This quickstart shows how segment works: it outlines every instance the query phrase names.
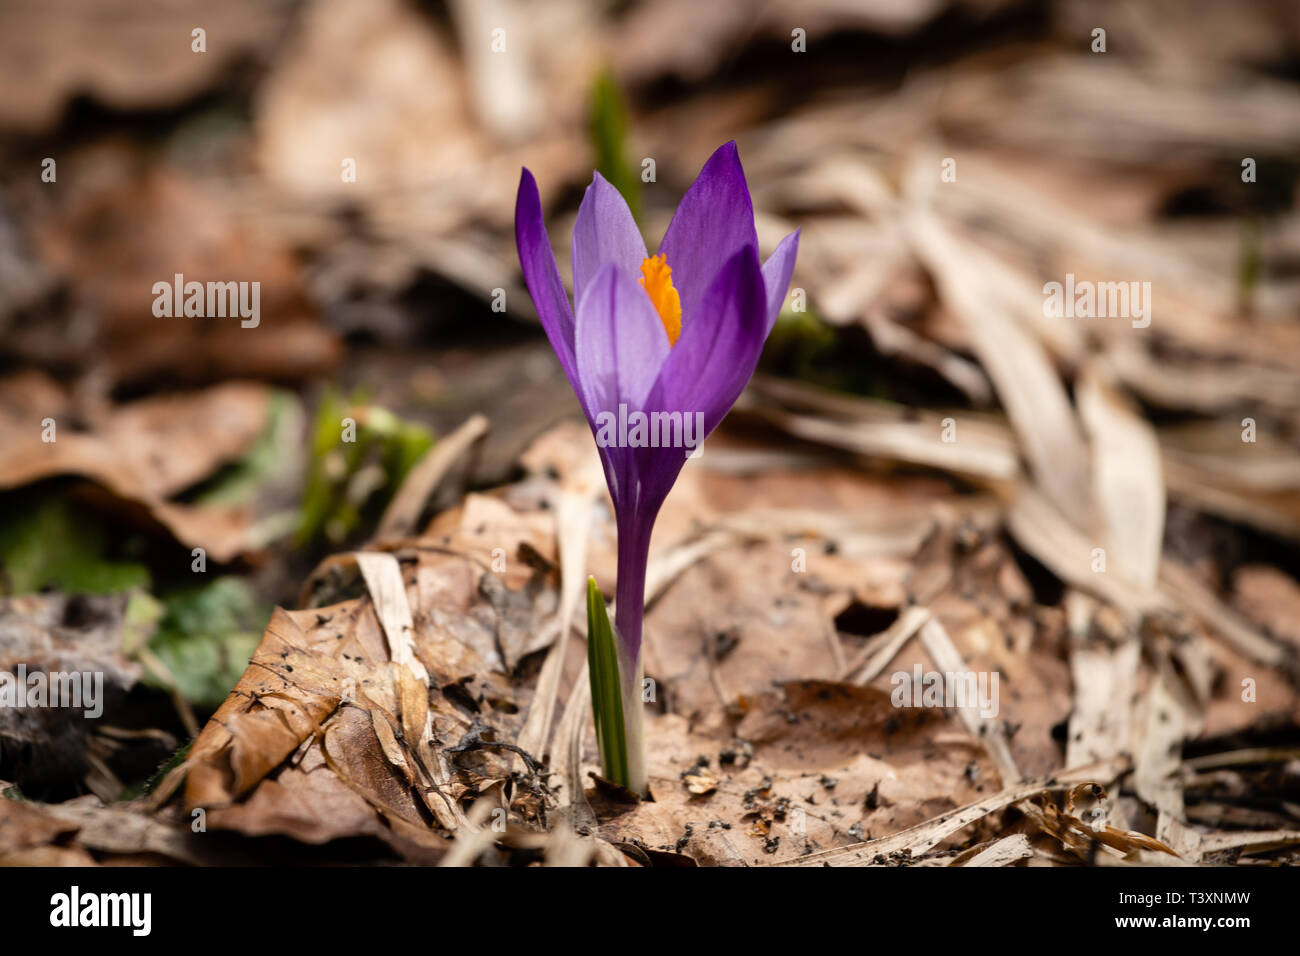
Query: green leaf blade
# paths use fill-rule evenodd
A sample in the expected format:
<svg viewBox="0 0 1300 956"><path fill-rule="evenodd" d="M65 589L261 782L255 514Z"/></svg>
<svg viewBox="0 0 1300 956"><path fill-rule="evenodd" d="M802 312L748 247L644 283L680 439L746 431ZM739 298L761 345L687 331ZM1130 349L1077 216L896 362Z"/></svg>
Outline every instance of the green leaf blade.
<svg viewBox="0 0 1300 956"><path fill-rule="evenodd" d="M594 579L589 577L587 598L588 612L588 659L593 713L604 776L620 786L629 787L629 768L619 669L614 633L603 598Z"/></svg>

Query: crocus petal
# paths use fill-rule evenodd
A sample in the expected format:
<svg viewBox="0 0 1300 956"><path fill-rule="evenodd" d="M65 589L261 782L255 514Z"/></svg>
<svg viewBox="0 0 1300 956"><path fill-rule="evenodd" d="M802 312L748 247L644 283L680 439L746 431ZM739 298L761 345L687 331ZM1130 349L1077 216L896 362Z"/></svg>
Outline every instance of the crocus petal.
<svg viewBox="0 0 1300 956"><path fill-rule="evenodd" d="M705 293L717 273L717 263L725 263L743 246L757 247L752 204L735 143L729 142L714 152L682 199L659 247L673 271L673 282L680 295L684 327L690 324L695 315L708 315L701 307Z"/></svg>
<svg viewBox="0 0 1300 956"><path fill-rule="evenodd" d="M596 275L579 302L575 339L579 376L590 407L595 412L616 409L621 402L631 409L641 408L670 348L661 320L644 290L629 273L610 262Z"/></svg>
<svg viewBox="0 0 1300 956"><path fill-rule="evenodd" d="M762 267L762 274L766 292L767 310L766 333L770 333L778 317L788 289L797 255L800 231L796 230L784 238Z"/></svg>
<svg viewBox="0 0 1300 956"><path fill-rule="evenodd" d="M587 188L578 212L572 239L572 259L575 302L580 302L587 287L606 263L613 262L630 275L638 275L642 261L648 257L644 241L623 195L597 172Z"/></svg>
<svg viewBox="0 0 1300 956"><path fill-rule="evenodd" d="M753 374L767 334L768 301L755 246L744 246L726 262L702 297L701 306L708 320L688 324L666 360L647 405L669 411L703 412L706 436L721 421Z"/></svg>
<svg viewBox="0 0 1300 956"><path fill-rule="evenodd" d="M597 440L614 501L623 500L627 483L627 449L600 443L598 416L608 412L617 421L620 404L626 404L628 412L641 409L670 348L658 315L645 292L632 276L610 262L594 278L579 301L576 328L577 367L588 419Z"/></svg>
<svg viewBox="0 0 1300 956"><path fill-rule="evenodd" d="M575 354L575 320L561 279L545 225L536 181L528 168L523 168L517 196L515 224L517 247L524 278L543 327L562 368L586 410L578 376Z"/></svg>

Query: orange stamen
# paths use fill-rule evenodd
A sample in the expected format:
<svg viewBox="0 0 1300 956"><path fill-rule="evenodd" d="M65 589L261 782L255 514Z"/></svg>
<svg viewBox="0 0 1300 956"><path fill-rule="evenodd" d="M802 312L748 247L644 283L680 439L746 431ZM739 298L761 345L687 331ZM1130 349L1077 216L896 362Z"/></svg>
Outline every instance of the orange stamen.
<svg viewBox="0 0 1300 956"><path fill-rule="evenodd" d="M645 289L663 324L671 347L679 338L681 331L681 305L679 295L671 280L671 268L667 264L664 255L660 254L643 260L641 267L642 277L639 281Z"/></svg>

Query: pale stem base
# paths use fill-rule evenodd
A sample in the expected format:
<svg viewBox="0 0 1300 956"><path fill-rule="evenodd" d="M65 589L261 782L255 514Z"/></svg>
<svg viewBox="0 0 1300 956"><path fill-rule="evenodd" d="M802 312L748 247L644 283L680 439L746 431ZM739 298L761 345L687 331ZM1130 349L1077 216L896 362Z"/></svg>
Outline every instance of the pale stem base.
<svg viewBox="0 0 1300 956"><path fill-rule="evenodd" d="M644 704L642 699L643 665L639 655L635 663L626 659L620 641L618 651L622 704L625 734L627 749L629 788L644 797L648 797L648 781L646 769L646 752L644 722Z"/></svg>

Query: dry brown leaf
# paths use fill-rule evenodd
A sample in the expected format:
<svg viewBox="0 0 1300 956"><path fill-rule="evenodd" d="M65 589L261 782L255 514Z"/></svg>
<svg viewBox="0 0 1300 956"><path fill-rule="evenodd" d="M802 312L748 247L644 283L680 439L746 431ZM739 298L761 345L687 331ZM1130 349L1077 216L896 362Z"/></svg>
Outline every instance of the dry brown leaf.
<svg viewBox="0 0 1300 956"><path fill-rule="evenodd" d="M239 0L215 12L200 0L173 2L127 0L111 3L77 0L16 0L0 10L0 125L35 132L53 127L68 99L83 92L118 110L171 108L213 86L241 55L268 55L289 11L248 0ZM197 55L192 49L191 30L203 24L207 54Z"/></svg>
<svg viewBox="0 0 1300 956"><path fill-rule="evenodd" d="M312 377L333 368L342 354L337 338L318 323L315 306L308 298L299 264L277 235L238 218L230 207L230 197L216 184L191 180L168 169L131 158L114 163L92 153L61 159L60 171L78 185L59 195L62 204L38 218L35 241L49 263L100 316L80 357L113 385L166 382L207 383L215 380L249 378L282 381ZM174 284L176 274L185 282L257 282L258 310L255 326L244 327L243 316L154 316L155 282Z"/></svg>

